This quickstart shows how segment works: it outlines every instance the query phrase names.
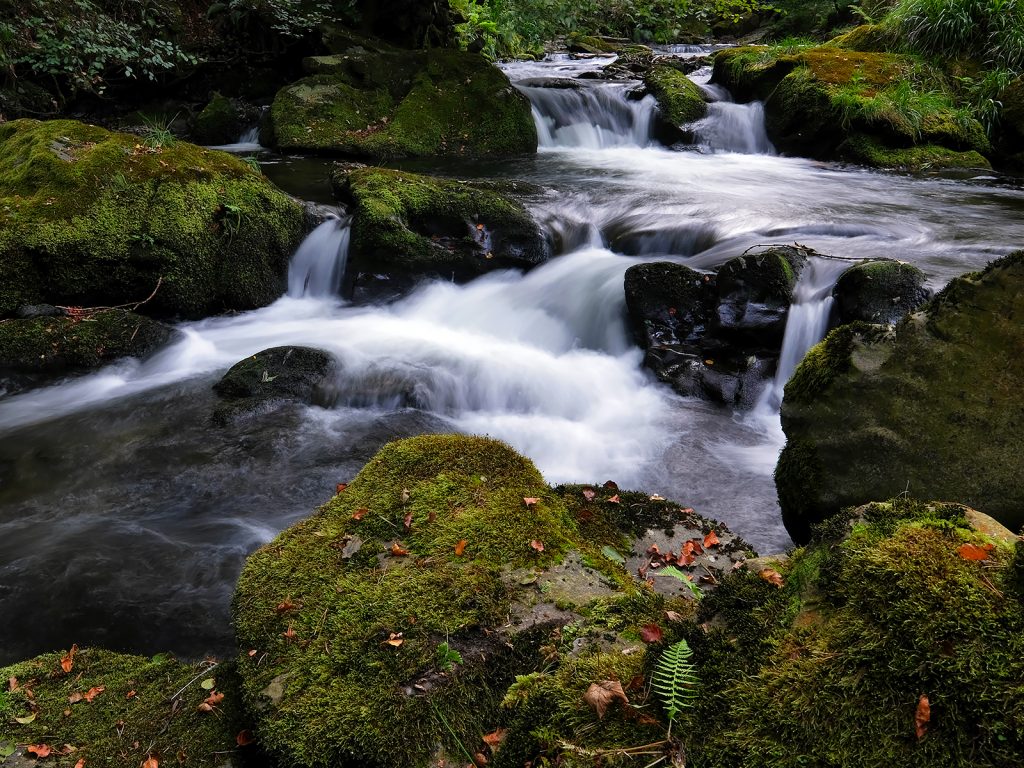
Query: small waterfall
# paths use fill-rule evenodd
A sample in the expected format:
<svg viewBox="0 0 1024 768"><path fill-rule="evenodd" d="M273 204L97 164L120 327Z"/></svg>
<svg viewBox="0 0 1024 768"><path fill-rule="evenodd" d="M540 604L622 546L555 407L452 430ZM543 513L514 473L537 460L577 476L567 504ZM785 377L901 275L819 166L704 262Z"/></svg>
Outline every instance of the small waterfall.
<svg viewBox="0 0 1024 768"><path fill-rule="evenodd" d="M568 88L555 88L520 86L520 90L531 100L540 148L567 147L594 149L629 146L644 147L650 143L657 106L654 97L646 96L641 99L631 99L629 93L636 85L616 83Z"/></svg>
<svg viewBox="0 0 1024 768"><path fill-rule="evenodd" d="M775 149L768 138L765 126L765 114L761 101L742 104L724 101L709 102L707 115L693 127L696 143L714 152L732 152L744 154L756 154L775 155Z"/></svg>
<svg viewBox="0 0 1024 768"><path fill-rule="evenodd" d="M755 410L770 410L777 413L781 405L785 385L809 349L821 340L827 332L833 303L832 290L841 273L850 266L848 261L812 258L800 275L794 294L794 301L789 310L780 354L774 379L761 394Z"/></svg>
<svg viewBox="0 0 1024 768"><path fill-rule="evenodd" d="M243 131L236 142L222 145L212 145L207 148L234 153L258 153L265 149L259 142L259 128L257 124Z"/></svg>
<svg viewBox="0 0 1024 768"><path fill-rule="evenodd" d="M317 226L298 247L290 262L288 276L288 296L294 298L309 297L326 298L336 296L341 284L347 259L350 239L350 220L331 217Z"/></svg>
<svg viewBox="0 0 1024 768"><path fill-rule="evenodd" d="M247 144L259 146L259 135L260 131L258 125L254 125L243 132L236 143L241 144Z"/></svg>

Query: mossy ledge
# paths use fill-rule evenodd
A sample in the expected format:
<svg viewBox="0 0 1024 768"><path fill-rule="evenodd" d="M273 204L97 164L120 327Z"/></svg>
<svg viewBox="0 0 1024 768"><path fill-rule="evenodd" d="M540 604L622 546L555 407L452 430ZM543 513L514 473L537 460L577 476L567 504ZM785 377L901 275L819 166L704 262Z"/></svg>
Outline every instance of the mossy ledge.
<svg viewBox="0 0 1024 768"><path fill-rule="evenodd" d="M159 147L141 143L139 138L68 120L51 121L19 120L0 125L0 317L9 316L20 306L43 303L81 307L125 305L145 300L159 284L159 291L138 310L152 316L199 317L229 309L250 309L268 304L284 292L288 260L304 233L303 209L250 167L230 155L179 142Z"/></svg>

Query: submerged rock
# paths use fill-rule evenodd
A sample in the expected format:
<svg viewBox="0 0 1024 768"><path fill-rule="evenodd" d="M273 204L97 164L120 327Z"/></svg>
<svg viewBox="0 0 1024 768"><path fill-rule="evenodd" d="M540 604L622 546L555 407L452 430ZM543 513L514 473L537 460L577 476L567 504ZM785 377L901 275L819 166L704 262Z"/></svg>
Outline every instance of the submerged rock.
<svg viewBox="0 0 1024 768"><path fill-rule="evenodd" d="M357 284L383 272L393 279L429 276L466 280L496 269L528 269L548 259L549 249L543 233L521 203L500 192L501 185L475 184L379 168L342 168L331 177L337 196L350 207L353 218L348 274Z"/></svg>
<svg viewBox="0 0 1024 768"><path fill-rule="evenodd" d="M925 286L925 275L921 270L910 264L893 260L873 260L850 268L841 275L833 291L840 325L855 322L894 324L905 315L921 306L930 298L931 293Z"/></svg>
<svg viewBox="0 0 1024 768"><path fill-rule="evenodd" d="M303 234L303 209L239 159L182 142L160 145L143 143L136 137L66 120L44 122L21 120L0 124L0 317L9 316L22 305L44 303L68 306L119 306L153 297L138 308L147 315L197 317L229 309L249 309L269 304L284 292L288 260Z"/></svg>
<svg viewBox="0 0 1024 768"><path fill-rule="evenodd" d="M499 702L511 695L523 676L573 670L573 686L586 686L607 678L602 666L611 658L620 669L641 672L648 660L637 637L644 624L666 624L663 611L672 608L679 620L693 612L693 590L682 584L661 594L625 570L636 533L649 530L690 531L709 552L717 552L718 580L750 551L726 530L659 498L617 491L613 486L549 488L531 463L503 444L486 438L436 434L387 444L347 487L313 516L288 530L248 559L234 600L236 627L241 648L258 650L240 657L245 697L265 749L273 760L285 765L425 766L458 759L465 748L488 753L501 765L521 765L536 753L532 731L511 732L502 747L480 741L500 724ZM574 717L597 723L597 714L581 699L576 700Z"/></svg>
<svg viewBox="0 0 1024 768"><path fill-rule="evenodd" d="M713 81L727 86L739 101L764 100L768 137L781 152L824 159L843 158L881 167L898 167L916 170L949 167L989 167L982 154L991 150L982 125L958 109L945 89L943 75L915 58L899 54L847 50L833 46L803 48L742 47L720 51L715 57Z"/></svg>
<svg viewBox="0 0 1024 768"><path fill-rule="evenodd" d="M1024 333L1017 319L1024 311L1024 252L1018 252L991 264L985 271L956 278L923 311L906 317L892 332L885 327L857 324L840 327L809 352L786 387L781 422L788 438L776 470L776 482L786 527L797 542L806 540L810 526L849 505L904 492L931 497L961 499L1015 529L1024 523L1024 487L1021 483L1020 432L1024 419L1024 369L1019 362Z"/></svg>
<svg viewBox="0 0 1024 768"><path fill-rule="evenodd" d="M323 399L336 365L334 358L322 350L298 346L283 346L264 350L235 364L213 388L223 401L214 414L215 422L224 423L238 416L264 412L283 403L292 402L311 404Z"/></svg>
<svg viewBox="0 0 1024 768"><path fill-rule="evenodd" d="M279 91L271 108L272 138L275 146L286 151L325 152L371 159L434 156L504 156L534 152L538 141L527 98L512 86L506 76L481 55L450 49L415 51L381 48L307 59L307 68L315 73Z"/></svg>
<svg viewBox="0 0 1024 768"><path fill-rule="evenodd" d="M227 768L239 764L243 751L236 738L245 727L240 720L240 699L233 665L204 662L197 664L182 663L165 654L147 658L98 649L73 649L50 653L1 669L5 683L0 698L0 766L51 764L68 767L79 761L91 766L140 766L151 757L162 764L175 762L199 768ZM26 755L28 745L49 749L48 757L39 749ZM9 759L2 759L17 746Z"/></svg>

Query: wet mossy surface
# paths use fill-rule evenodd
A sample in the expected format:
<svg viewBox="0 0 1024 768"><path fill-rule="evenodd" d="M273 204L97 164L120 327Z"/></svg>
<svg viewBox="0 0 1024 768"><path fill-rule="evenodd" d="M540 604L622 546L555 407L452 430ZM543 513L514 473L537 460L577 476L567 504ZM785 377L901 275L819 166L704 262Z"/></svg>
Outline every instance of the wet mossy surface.
<svg viewBox="0 0 1024 768"><path fill-rule="evenodd" d="M4 682L0 695L0 747L47 745L53 752L37 764L70 768L82 759L87 766L119 768L138 766L151 756L162 765L185 765L200 768L233 765L241 752L235 737L244 727L240 719L240 698L237 677L231 664L186 664L164 654L150 658L120 654L107 650L87 648L75 652L69 673L62 670L61 661L69 650L47 654L1 669ZM199 711L199 706L214 693L224 695L212 711ZM203 682L212 679L213 688L203 688Z"/></svg>
<svg viewBox="0 0 1024 768"><path fill-rule="evenodd" d="M785 585L778 589L751 572L735 574L702 605L699 621L707 622L708 631L696 631L692 640L701 675L716 679L721 690L695 707L690 755L694 765L768 767L880 765L937 766L1009 766L1024 760L1024 702L1019 683L1024 673L1024 606L1011 592L1014 545L988 538L967 527L962 507L952 504L925 504L905 498L866 507L833 520L811 544L777 565ZM923 737L915 734L915 715L921 695L928 697L932 712ZM984 561L964 559L959 548L967 543L990 549Z"/></svg>
<svg viewBox="0 0 1024 768"><path fill-rule="evenodd" d="M454 50L434 49L424 52L366 52L353 56L320 57L309 64L317 73L280 91L271 110L275 144L283 150L318 151L363 158L383 159L438 156L508 156L536 151L537 137L527 98L512 87L505 75L480 55Z"/></svg>
<svg viewBox="0 0 1024 768"><path fill-rule="evenodd" d="M797 540L805 539L809 525L849 505L902 492L962 500L1015 529L1024 524L1018 447L1024 418L1022 368L1017 363L1022 342L1020 319L1024 310L1024 259L1019 251L992 264L985 271L955 279L920 312L907 317L891 331L882 326L852 325L839 327L809 352L786 388L781 417L788 440L775 473L786 527Z"/></svg>
<svg viewBox="0 0 1024 768"><path fill-rule="evenodd" d="M197 115L193 124L192 137L198 144L227 144L236 140L240 134L242 126L242 116L236 104L226 97L215 92L209 102Z"/></svg>
<svg viewBox="0 0 1024 768"><path fill-rule="evenodd" d="M908 263L891 260L876 260L857 265L843 272L833 290L840 324L859 321L869 323L892 324L927 301L931 293L925 286L925 275L919 268Z"/></svg>
<svg viewBox="0 0 1024 768"><path fill-rule="evenodd" d="M179 141L167 146L150 146L136 137L66 120L44 122L21 120L0 125L0 317L23 305L43 302L68 306L114 306L143 301L158 287L155 295L139 309L147 315L197 317L228 309L250 309L268 304L283 293L288 261L304 230L302 209L241 160Z"/></svg>
<svg viewBox="0 0 1024 768"><path fill-rule="evenodd" d="M847 159L870 165L915 170L951 167L989 167L983 155L992 151L984 130L965 108L957 106L943 74L928 62L909 55L846 49L833 45L814 47L743 47L719 52L715 58L714 81L726 85L740 100L764 100L767 130L772 141L782 152L824 159Z"/></svg>
<svg viewBox="0 0 1024 768"><path fill-rule="evenodd" d="M0 320L0 372L35 373L56 373L95 368L123 357L142 357L165 345L175 334L170 328L149 318L124 310L108 310L81 316L63 316Z"/></svg>
<svg viewBox="0 0 1024 768"><path fill-rule="evenodd" d="M657 99L662 118L677 127L694 122L704 117L707 111L707 106L703 93L697 85L681 71L669 66L655 65L644 75L644 83L651 94Z"/></svg>
<svg viewBox="0 0 1024 768"><path fill-rule="evenodd" d="M495 269L530 268L544 261L548 255L547 244L539 228L520 202L487 186L379 168L358 168L336 172L332 180L339 198L351 206L353 217L350 257L353 269L373 272L383 271L400 275L430 275L465 280Z"/></svg>

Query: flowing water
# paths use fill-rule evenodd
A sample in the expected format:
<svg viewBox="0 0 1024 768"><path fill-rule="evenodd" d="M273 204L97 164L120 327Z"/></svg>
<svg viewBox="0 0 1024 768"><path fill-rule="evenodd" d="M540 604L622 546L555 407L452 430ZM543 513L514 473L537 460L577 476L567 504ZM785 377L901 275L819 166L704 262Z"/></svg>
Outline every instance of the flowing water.
<svg viewBox="0 0 1024 768"><path fill-rule="evenodd" d="M178 339L146 361L128 361L62 384L0 399L0 613L0 663L78 642L141 652L169 650L188 656L230 648L229 601L245 554L324 501L385 442L407 435L450 430L499 436L530 456L550 481L599 482L609 479L678 500L726 523L764 552L787 547L770 474L782 441L776 409L782 383L806 348L824 332L832 284L845 261L813 260L801 277L776 381L768 383L758 406L745 414L677 396L646 373L625 326L622 278L627 267L644 260L671 260L708 270L758 244L797 242L844 259L885 256L911 261L924 270L933 288L1024 243L1024 193L1009 180L987 176L911 177L776 156L757 137L764 133L756 105L734 105L708 85L713 111L691 148L672 152L651 141L655 106L629 83L573 82L574 88L546 88L537 78L572 79L607 62L559 58L505 67L532 98L542 144L536 157L496 163L418 165L418 170L495 179L522 178L544 189L527 202L557 245L561 255L529 273L499 272L462 286L436 281L387 306L352 306L335 297L348 246L345 220L330 219L313 232L293 260L288 295L262 310L179 325ZM235 361L282 343L324 348L339 360L331 408L296 406L224 427L212 425L213 384ZM263 166L273 180L298 194L328 203L327 162L277 158Z"/></svg>

